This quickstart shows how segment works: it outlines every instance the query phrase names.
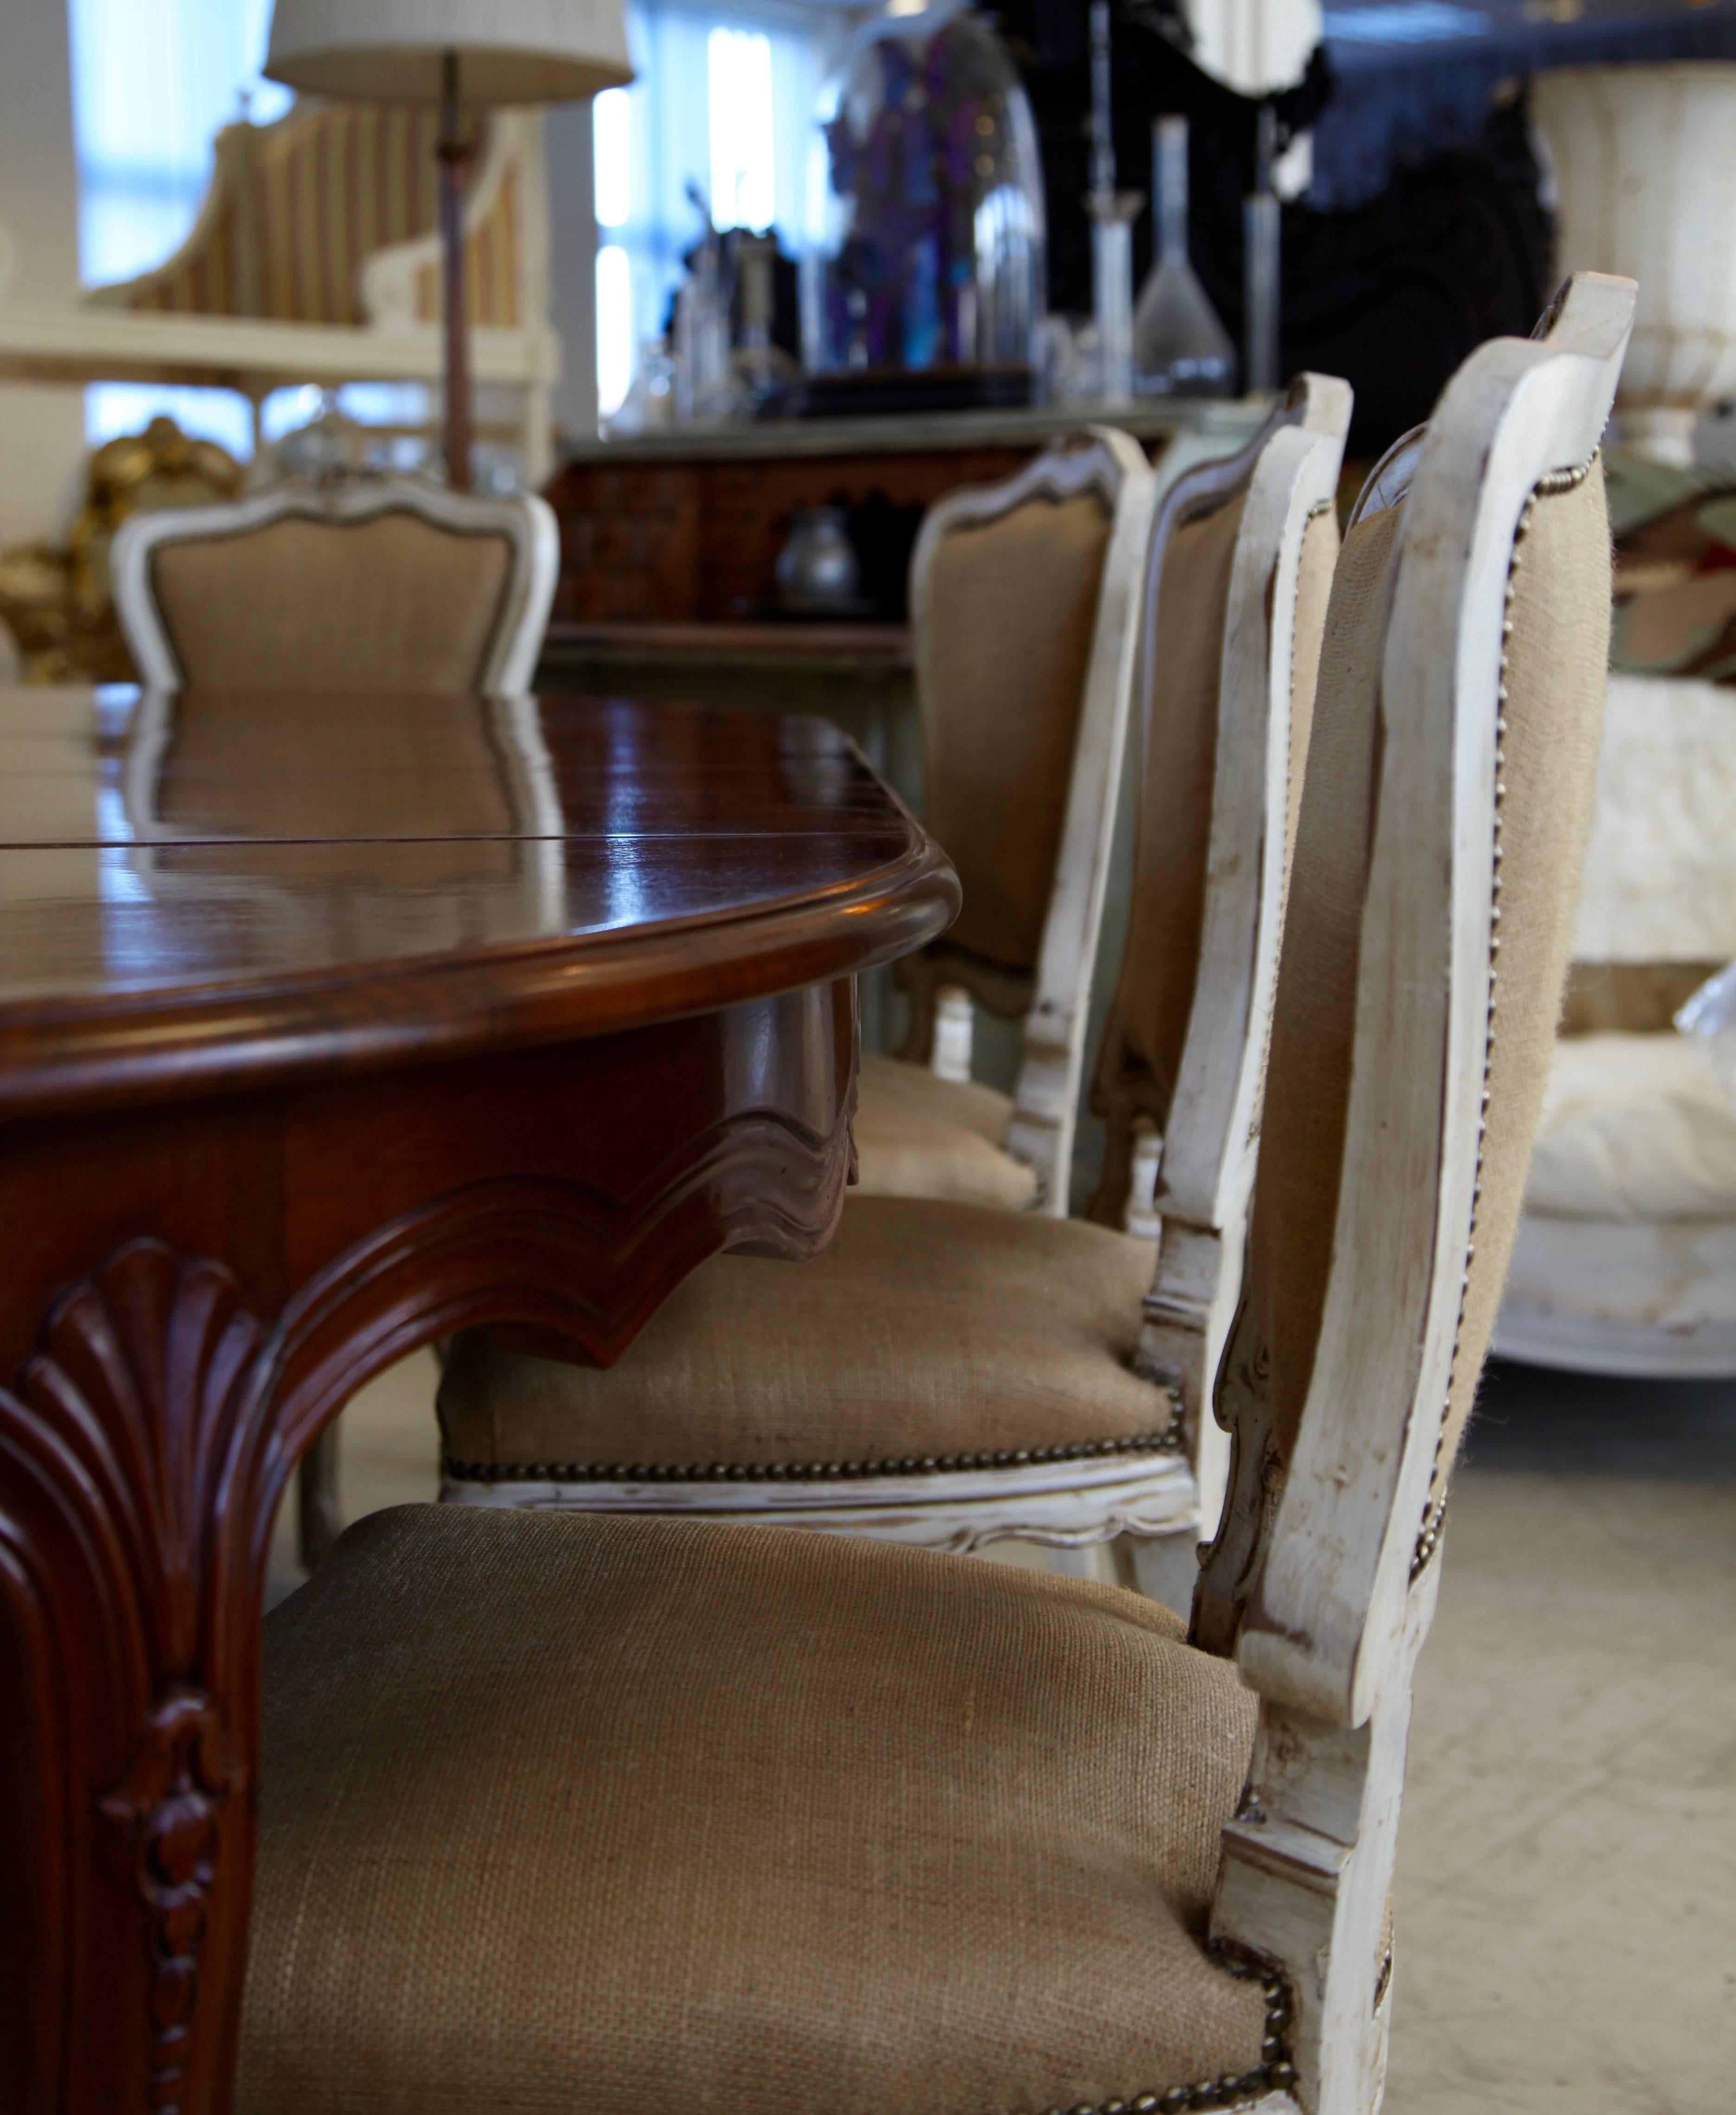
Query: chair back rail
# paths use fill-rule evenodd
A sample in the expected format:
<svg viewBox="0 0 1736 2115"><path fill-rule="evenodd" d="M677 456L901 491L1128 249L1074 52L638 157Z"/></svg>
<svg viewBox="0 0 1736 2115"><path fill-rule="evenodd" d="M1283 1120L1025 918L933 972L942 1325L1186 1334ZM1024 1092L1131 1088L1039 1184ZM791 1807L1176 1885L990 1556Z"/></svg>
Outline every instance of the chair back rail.
<svg viewBox="0 0 1736 2115"><path fill-rule="evenodd" d="M973 928L974 904L1004 897L998 866L1033 857L1028 830L1007 829L999 815L982 819L994 842L954 845L965 892L964 931L909 966L914 1018L905 1054L926 1061L932 1040L934 1000L946 983L958 984L998 1014L1024 1011L1024 1048L1008 1147L1037 1172L1040 1209L1065 1216L1090 977L1102 918L1115 813L1132 687L1139 571L1149 527L1152 472L1138 443L1120 431L1096 427L1042 453L1002 484L951 493L926 516L911 561L911 605L921 695L929 819L945 837L948 821L982 810L969 758L993 727L983 719L994 708L1056 716L1056 730L1071 723L1070 762L1061 799L1043 785L1019 789L1024 821L1043 832L1059 827L1035 950L1027 954L1005 911ZM953 637L983 622L983 613L939 608L936 576L950 540L1006 523L1028 508L1055 509L1095 498L1107 521L1078 697L991 698L970 683L953 692L934 678L942 623Z"/></svg>

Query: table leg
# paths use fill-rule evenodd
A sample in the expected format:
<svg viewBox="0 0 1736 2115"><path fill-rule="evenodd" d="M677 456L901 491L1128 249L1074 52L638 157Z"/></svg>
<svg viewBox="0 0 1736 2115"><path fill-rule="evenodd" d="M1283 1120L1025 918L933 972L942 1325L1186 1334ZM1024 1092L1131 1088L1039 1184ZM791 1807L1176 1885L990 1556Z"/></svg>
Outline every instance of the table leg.
<svg viewBox="0 0 1736 2115"><path fill-rule="evenodd" d="M21 1229L0 1322L12 1385L0 1388L0 2108L6 2115L227 2115L237 2053L252 1877L263 1591L273 1521L291 1470L360 1386L421 1344L460 1328L505 1321L606 1365L621 1354L672 1287L720 1246L799 1257L824 1246L842 1210L854 1100L854 992L842 983L624 1034L420 1069L414 1083L369 1072L275 1095L15 1130L0 1160L0 1218Z"/></svg>
<svg viewBox="0 0 1736 2115"><path fill-rule="evenodd" d="M252 1858L251 1766L259 1715L259 1618L269 1521L288 1470L268 1406L273 1356L265 1333L221 1264L179 1256L160 1240L135 1240L56 1300L14 1390L0 1390L0 1587L6 1643L23 1691L16 1740L0 1743L0 1795L34 1817L28 1838L6 1846L25 1920L7 1945L0 2030L23 2064L7 2081L8 2108L132 2108L179 2115L221 2105L245 1955ZM61 2074L63 2035L78 2044L70 2076Z"/></svg>

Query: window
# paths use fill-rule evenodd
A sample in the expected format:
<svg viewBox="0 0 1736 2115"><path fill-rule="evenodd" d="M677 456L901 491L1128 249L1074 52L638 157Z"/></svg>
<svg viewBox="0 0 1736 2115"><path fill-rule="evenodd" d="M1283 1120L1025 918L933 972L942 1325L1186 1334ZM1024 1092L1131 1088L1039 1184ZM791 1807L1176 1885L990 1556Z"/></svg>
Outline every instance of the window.
<svg viewBox="0 0 1736 2115"><path fill-rule="evenodd" d="M268 122L290 107L291 91L261 78L272 0L68 0L75 135L78 168L80 273L88 285L126 279L163 262L188 235L210 179L214 134L249 109L255 122ZM251 452L251 422L247 405L231 392L104 383L86 390L86 431L93 444L139 427L159 411L245 456Z"/></svg>
<svg viewBox="0 0 1736 2115"><path fill-rule="evenodd" d="M711 177L710 194L714 225L721 228L743 227L760 232L774 223L774 123L771 41L763 32L718 27L709 32L707 52Z"/></svg>
<svg viewBox="0 0 1736 2115"><path fill-rule="evenodd" d="M600 244L596 272L599 408L605 417L618 408L630 384L639 342L664 332L671 300L683 273L682 259L703 232L696 190L717 227L775 227L791 255L804 243L808 134L827 55L815 30L786 16L737 11L700 13L688 7L647 0L629 8L629 29L637 78L630 88L605 92L595 103L595 188Z"/></svg>

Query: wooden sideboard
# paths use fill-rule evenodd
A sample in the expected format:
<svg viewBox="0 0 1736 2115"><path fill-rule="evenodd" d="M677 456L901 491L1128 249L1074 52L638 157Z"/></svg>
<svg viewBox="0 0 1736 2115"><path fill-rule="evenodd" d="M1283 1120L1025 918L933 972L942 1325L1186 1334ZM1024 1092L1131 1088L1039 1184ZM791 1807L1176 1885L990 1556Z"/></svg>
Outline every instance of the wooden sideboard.
<svg viewBox="0 0 1736 2115"><path fill-rule="evenodd" d="M639 438L570 446L546 493L561 523L561 571L553 611L556 625L740 625L776 612L775 563L796 506L835 503L853 509L880 506L891 571L898 580L921 511L956 487L1004 478L1054 438L1097 420L1134 432L1157 456L1184 437L1201 456L1232 452L1255 430L1264 408L1254 404L1192 401L1159 408L969 412L677 429ZM895 622L899 610L883 605L882 617Z"/></svg>

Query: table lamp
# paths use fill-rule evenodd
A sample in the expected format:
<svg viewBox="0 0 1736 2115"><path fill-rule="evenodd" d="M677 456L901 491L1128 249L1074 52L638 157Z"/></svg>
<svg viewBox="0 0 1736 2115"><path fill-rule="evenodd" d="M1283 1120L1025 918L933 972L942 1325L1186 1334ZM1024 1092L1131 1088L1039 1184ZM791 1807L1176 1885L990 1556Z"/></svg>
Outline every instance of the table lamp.
<svg viewBox="0 0 1736 2115"><path fill-rule="evenodd" d="M264 73L300 92L351 100L439 102L440 213L444 270L445 400L443 438L448 480L460 490L469 488L472 420L464 273L464 174L474 149L462 129L465 108L581 99L633 79L621 0L276 0Z"/></svg>

